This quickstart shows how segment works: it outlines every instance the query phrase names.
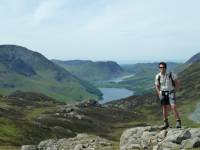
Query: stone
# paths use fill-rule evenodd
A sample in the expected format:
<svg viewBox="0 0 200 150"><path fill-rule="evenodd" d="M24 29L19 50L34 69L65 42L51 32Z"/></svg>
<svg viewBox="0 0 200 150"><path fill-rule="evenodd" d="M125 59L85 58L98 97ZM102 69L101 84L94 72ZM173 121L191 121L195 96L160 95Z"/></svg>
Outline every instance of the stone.
<svg viewBox="0 0 200 150"><path fill-rule="evenodd" d="M50 139L45 141L39 142L41 143L37 146L44 149L46 149L45 150L49 148L51 150L87 150L110 150L114 149L111 147L113 147L112 143L107 140L97 136L85 134L86 133L81 133L83 134L78 134L77 136L73 138L64 139L60 139L54 140L56 139Z"/></svg>
<svg viewBox="0 0 200 150"><path fill-rule="evenodd" d="M192 128L190 129L191 137L200 137L200 132L199 128Z"/></svg>
<svg viewBox="0 0 200 150"><path fill-rule="evenodd" d="M37 150L37 146L35 145L23 145L21 148L21 150Z"/></svg>
<svg viewBox="0 0 200 150"><path fill-rule="evenodd" d="M184 140L182 144L184 148L188 148L186 149L193 148L200 147L200 138L199 137L195 137L195 138Z"/></svg>
<svg viewBox="0 0 200 150"><path fill-rule="evenodd" d="M200 131L200 128L192 128L194 129L187 128L183 128L179 129L175 128L169 128L165 130L160 130L160 128L158 127L152 127L148 126L146 127L138 127L132 128L125 130L121 136L120 141L120 150L142 149L151 150L164 150L179 149L196 148L200 148L200 139L199 135Z"/></svg>
<svg viewBox="0 0 200 150"><path fill-rule="evenodd" d="M191 134L187 128L187 130L185 129L173 129L169 130L165 139L165 141L171 142L179 144L181 144L182 141L190 138L191 136Z"/></svg>

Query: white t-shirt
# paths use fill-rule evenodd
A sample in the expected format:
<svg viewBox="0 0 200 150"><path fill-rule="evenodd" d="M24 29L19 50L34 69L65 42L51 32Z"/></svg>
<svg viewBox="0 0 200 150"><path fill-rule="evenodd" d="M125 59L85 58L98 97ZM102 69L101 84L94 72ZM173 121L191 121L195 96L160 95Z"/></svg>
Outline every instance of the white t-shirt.
<svg viewBox="0 0 200 150"><path fill-rule="evenodd" d="M169 91L174 90L174 87L173 87L171 79L169 77L170 73L168 72L166 73L164 74L166 75L163 75L160 73L157 74L155 78L155 85L159 85L158 79L160 75L160 90L163 91ZM176 74L172 73L171 73L173 81L174 80L176 80L178 78Z"/></svg>

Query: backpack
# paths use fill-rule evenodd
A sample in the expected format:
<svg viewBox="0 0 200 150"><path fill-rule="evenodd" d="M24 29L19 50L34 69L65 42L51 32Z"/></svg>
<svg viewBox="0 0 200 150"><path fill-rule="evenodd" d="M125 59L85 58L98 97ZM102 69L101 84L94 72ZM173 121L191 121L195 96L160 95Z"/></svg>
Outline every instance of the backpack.
<svg viewBox="0 0 200 150"><path fill-rule="evenodd" d="M172 77L172 72L170 72L169 77L171 80L173 88L174 87L176 86L175 82ZM161 85L160 80L160 76L159 74L158 81L159 87Z"/></svg>

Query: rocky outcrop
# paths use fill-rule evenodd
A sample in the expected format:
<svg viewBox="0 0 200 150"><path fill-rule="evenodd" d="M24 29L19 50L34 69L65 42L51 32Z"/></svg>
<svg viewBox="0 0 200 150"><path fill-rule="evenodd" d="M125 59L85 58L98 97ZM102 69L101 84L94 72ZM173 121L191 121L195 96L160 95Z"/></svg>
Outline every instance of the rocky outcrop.
<svg viewBox="0 0 200 150"><path fill-rule="evenodd" d="M80 120L84 119L88 119L88 117L82 114L83 109L82 111L82 109L90 107L101 107L101 103L100 105L97 101L93 100L87 100L89 101L84 101L79 103L73 104L67 104L63 106L61 106L55 114L55 116L67 118L75 118Z"/></svg>
<svg viewBox="0 0 200 150"><path fill-rule="evenodd" d="M39 145L36 146L32 145L26 145L22 146L22 150L35 150L39 149L44 150L115 150L111 147L113 147L113 144L109 141L100 137L86 134L78 134L77 136L73 138L63 139L51 139L40 142Z"/></svg>
<svg viewBox="0 0 200 150"><path fill-rule="evenodd" d="M104 106L109 107L113 107L122 109L127 110L132 110L139 106L141 106L145 104L149 105L156 104L159 102L157 96L155 94L151 93L148 93L143 95L141 96L142 95L137 96L139 95L134 95L129 97L118 100L108 102L104 104Z"/></svg>
<svg viewBox="0 0 200 150"><path fill-rule="evenodd" d="M180 128L182 129L171 128L164 130L160 130L160 128L158 127L154 127L148 126L146 127L139 127L128 129L122 134L120 141L120 150L135 150L135 149L139 150L141 149L150 150L179 149L187 149L200 147L200 128Z"/></svg>

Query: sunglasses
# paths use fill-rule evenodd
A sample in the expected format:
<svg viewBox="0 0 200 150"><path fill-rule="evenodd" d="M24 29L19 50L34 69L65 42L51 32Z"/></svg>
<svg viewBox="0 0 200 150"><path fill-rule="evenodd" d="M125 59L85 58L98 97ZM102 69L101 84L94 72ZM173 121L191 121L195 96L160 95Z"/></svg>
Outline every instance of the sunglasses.
<svg viewBox="0 0 200 150"><path fill-rule="evenodd" d="M161 68L166 68L164 67L158 67Z"/></svg>

